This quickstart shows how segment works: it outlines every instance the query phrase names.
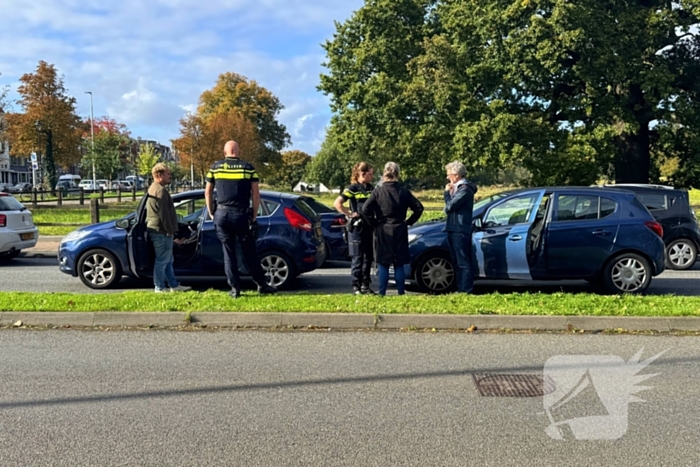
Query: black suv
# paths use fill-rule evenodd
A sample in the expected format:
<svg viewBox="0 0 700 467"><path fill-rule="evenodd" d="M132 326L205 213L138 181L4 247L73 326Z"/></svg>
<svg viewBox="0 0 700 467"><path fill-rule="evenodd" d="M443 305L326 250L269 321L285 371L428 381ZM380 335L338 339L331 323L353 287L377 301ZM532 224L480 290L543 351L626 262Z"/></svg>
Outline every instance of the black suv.
<svg viewBox="0 0 700 467"><path fill-rule="evenodd" d="M663 227L663 239L666 246L666 263L668 268L676 270L685 270L691 268L696 261L700 244L700 229L694 212L690 205L688 192L663 185L639 184L618 184L604 186L619 188L634 192L636 197L645 205L653 216Z"/></svg>

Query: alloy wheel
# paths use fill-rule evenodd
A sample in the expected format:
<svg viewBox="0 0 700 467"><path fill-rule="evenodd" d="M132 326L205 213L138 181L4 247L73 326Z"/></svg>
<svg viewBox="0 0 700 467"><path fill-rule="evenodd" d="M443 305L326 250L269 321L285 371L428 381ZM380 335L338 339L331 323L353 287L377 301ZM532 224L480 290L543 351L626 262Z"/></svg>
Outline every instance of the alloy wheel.
<svg viewBox="0 0 700 467"><path fill-rule="evenodd" d="M675 269L686 269L692 265L695 261L695 249L686 241L679 241L672 244L668 249L668 253L667 255L669 260Z"/></svg>
<svg viewBox="0 0 700 467"><path fill-rule="evenodd" d="M83 262L81 268L81 274L85 279L86 281L95 286L100 287L113 281L116 273L116 266L111 258L103 254L97 253L92 253Z"/></svg>
<svg viewBox="0 0 700 467"><path fill-rule="evenodd" d="M290 267L287 261L282 257L276 254L271 254L262 258L261 264L267 278L268 284L275 287L281 287L290 277Z"/></svg>

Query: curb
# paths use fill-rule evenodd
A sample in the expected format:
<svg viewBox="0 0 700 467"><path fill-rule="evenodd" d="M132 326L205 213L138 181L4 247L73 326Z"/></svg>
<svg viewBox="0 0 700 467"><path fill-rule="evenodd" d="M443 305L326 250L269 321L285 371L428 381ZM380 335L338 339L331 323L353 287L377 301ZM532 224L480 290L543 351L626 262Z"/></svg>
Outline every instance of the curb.
<svg viewBox="0 0 700 467"><path fill-rule="evenodd" d="M700 332L700 317L600 317L578 316L508 316L486 315L385 315L330 313L203 312L199 313L169 312L0 312L0 326L12 326L20 320L23 326L134 327L146 326L163 327L179 327L189 325L201 326L257 328L324 328L338 330L410 330L419 329L466 330L475 327L479 330L562 331L578 331L598 332L609 330L668 332L681 331Z"/></svg>

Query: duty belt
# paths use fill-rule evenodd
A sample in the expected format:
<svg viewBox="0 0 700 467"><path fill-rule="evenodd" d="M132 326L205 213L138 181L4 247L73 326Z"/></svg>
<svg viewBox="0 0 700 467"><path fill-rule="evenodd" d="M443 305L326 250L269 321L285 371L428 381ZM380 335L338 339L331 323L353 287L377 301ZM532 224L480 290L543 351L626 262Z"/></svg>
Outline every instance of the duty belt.
<svg viewBox="0 0 700 467"><path fill-rule="evenodd" d="M225 210L230 211L244 212L248 211L248 208L246 208L239 206L238 206L217 205L217 209Z"/></svg>

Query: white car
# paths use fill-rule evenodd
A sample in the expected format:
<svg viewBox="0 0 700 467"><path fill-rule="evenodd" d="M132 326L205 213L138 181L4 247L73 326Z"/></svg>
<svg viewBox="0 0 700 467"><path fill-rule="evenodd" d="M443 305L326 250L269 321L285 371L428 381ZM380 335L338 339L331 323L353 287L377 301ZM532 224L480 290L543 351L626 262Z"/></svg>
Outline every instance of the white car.
<svg viewBox="0 0 700 467"><path fill-rule="evenodd" d="M94 187L93 182L92 180L83 180L79 183L79 187L83 188L84 191L94 191Z"/></svg>
<svg viewBox="0 0 700 467"><path fill-rule="evenodd" d="M96 180L96 182L98 191L101 188L105 190L105 191L109 190L110 186L110 182L108 180L104 179L100 179Z"/></svg>
<svg viewBox="0 0 700 467"><path fill-rule="evenodd" d="M11 259L17 257L22 249L32 248L37 244L39 233L33 222L33 218L32 213L25 208L22 204L9 194L0 193L0 260Z"/></svg>

